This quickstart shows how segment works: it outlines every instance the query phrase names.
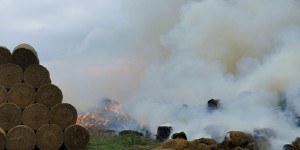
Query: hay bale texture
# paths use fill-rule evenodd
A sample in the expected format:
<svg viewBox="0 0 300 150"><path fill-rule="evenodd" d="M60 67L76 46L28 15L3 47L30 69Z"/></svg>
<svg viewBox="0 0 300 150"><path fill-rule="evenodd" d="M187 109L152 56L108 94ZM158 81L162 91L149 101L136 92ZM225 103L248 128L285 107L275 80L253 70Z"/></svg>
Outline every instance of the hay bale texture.
<svg viewBox="0 0 300 150"><path fill-rule="evenodd" d="M77 117L77 111L74 106L70 105L72 104L65 103L61 103L56 105L50 110L49 116L50 120L50 124L56 124L60 126L63 130L67 128L67 127L76 123Z"/></svg>
<svg viewBox="0 0 300 150"><path fill-rule="evenodd" d="M77 110L70 104L66 103L62 103L63 97L62 91L55 85L51 83L50 74L46 67L40 65L37 53L34 48L27 44L20 44L11 52L6 47L0 46L0 149L15 150L31 150L35 149L48 150L68 149L72 150L83 149L87 146L90 138L90 134L86 128L75 124L77 120Z"/></svg>
<svg viewBox="0 0 300 150"><path fill-rule="evenodd" d="M29 84L33 86L33 87L37 89L38 88L43 85L51 83L50 74L48 70L43 66L38 64L32 64L34 65L30 65L24 72L24 82Z"/></svg>
<svg viewBox="0 0 300 150"><path fill-rule="evenodd" d="M6 47L2 46L0 46L0 65L8 63L11 63L12 59L11 52Z"/></svg>
<svg viewBox="0 0 300 150"><path fill-rule="evenodd" d="M15 85L15 84L20 83L22 82L23 78L23 70L17 65L11 63L7 63L7 64L0 65L0 84L6 88L8 89Z"/></svg>
<svg viewBox="0 0 300 150"><path fill-rule="evenodd" d="M14 127L14 126L19 125L21 124L22 118L22 112L20 108L15 104L11 103L4 103L0 105L0 127L3 129L7 131Z"/></svg>
<svg viewBox="0 0 300 150"><path fill-rule="evenodd" d="M37 97L36 102L39 103L43 104L49 108L50 109L57 104L61 103L63 98L63 96L62 92L58 87L53 84L48 84L40 87L37 92Z"/></svg>
<svg viewBox="0 0 300 150"><path fill-rule="evenodd" d="M7 91L4 87L5 86L0 85L0 104L8 102L7 101L8 94Z"/></svg>
<svg viewBox="0 0 300 150"><path fill-rule="evenodd" d="M43 104L35 103L36 104L32 104L28 106L27 106L23 112L22 119L23 124L31 128L36 131L37 130L42 126L48 124L49 124L49 109L45 106Z"/></svg>
<svg viewBox="0 0 300 150"><path fill-rule="evenodd" d="M1 127L0 130L0 149L3 150L5 149L6 139L6 133Z"/></svg>
<svg viewBox="0 0 300 150"><path fill-rule="evenodd" d="M22 109L24 109L29 105L34 103L36 99L36 92L35 90L30 84L26 83L19 83L17 84L16 84L9 90L8 95L8 102L10 103L14 103L20 107Z"/></svg>
<svg viewBox="0 0 300 150"><path fill-rule="evenodd" d="M87 129L86 128L76 124L72 125L67 128L66 129L64 133L64 145L65 145L67 149L74 150L78 150L82 149L87 146L88 143L90 139L90 135Z"/></svg>
<svg viewBox="0 0 300 150"><path fill-rule="evenodd" d="M7 132L7 139L6 146L7 150L33 150L35 147L36 141L36 137L35 133L32 129L27 126L23 125L20 125L16 126Z"/></svg>
<svg viewBox="0 0 300 150"><path fill-rule="evenodd" d="M57 125L55 124L48 124L39 128L36 134L37 140L37 147L42 150L58 150L62 145L64 141L64 137L62 129Z"/></svg>
<svg viewBox="0 0 300 150"><path fill-rule="evenodd" d="M13 63L18 65L24 70L26 70L27 67L33 64L39 64L39 61L37 53L33 47L27 44L21 44L14 48L14 49L12 53L12 61Z"/></svg>

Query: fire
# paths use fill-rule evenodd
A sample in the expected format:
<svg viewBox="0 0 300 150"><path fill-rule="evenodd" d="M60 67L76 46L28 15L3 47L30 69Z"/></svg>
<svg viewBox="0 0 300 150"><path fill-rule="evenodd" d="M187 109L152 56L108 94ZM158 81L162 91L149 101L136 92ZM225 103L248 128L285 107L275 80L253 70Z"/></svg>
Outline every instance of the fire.
<svg viewBox="0 0 300 150"><path fill-rule="evenodd" d="M77 121L77 125L78 124L82 125L88 128L96 128L107 129L120 130L126 126L131 125L135 125L139 127L134 120L129 117L129 116L124 110L120 104L116 102L109 99L105 99L101 100L97 107L91 111L78 115Z"/></svg>

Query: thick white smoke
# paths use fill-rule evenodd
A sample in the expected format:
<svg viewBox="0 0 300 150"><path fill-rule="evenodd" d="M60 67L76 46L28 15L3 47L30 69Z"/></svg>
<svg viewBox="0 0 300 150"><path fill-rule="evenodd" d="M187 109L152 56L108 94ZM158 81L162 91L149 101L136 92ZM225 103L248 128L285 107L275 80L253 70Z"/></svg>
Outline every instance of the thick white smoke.
<svg viewBox="0 0 300 150"><path fill-rule="evenodd" d="M107 25L99 26L95 25L87 32L83 42L79 43L74 54L63 55L59 61L47 62L54 81L62 87L66 101L75 104L78 108L83 109L96 104L100 97L108 97L118 101L130 110L132 116L155 132L158 125L168 123L172 123L176 131L185 131L190 139L211 135L205 131L206 125L218 126L222 134L231 130L239 130L251 132L256 128L274 128L279 136L273 140L273 149L281 149L282 144L289 143L298 136L300 132L293 121L293 117L300 114L299 100L300 96L300 58L300 2L296 0L173 0L154 0L148 1L132 0L116 1L118 10L113 10L107 14L119 14L117 18L109 15L110 20ZM212 98L219 98L223 108L211 114L206 112L205 103ZM92 14L98 11L88 4L82 12L92 9ZM286 110L282 111L279 105L286 98ZM102 24L91 16L87 21L97 24Z"/></svg>
<svg viewBox="0 0 300 150"><path fill-rule="evenodd" d="M205 0L185 4L181 10L180 21L176 23L169 33L161 36L161 41L168 53L164 60L153 63L146 70L145 74L141 79L138 89L128 98L132 115L150 127L154 132L159 124L170 123L174 125L175 129L187 132L190 138L198 138L205 135L204 128L208 125L219 125L227 131L234 130L241 130L251 132L256 128L274 128L279 136L273 142L274 149L281 149L278 145L290 142L300 134L293 121L293 115L299 115L300 108L298 103L299 97L300 69L297 65L300 61L300 13L299 1L291 0L286 1L278 0L256 0L252 1L246 0L231 0L227 1L221 0ZM220 98L224 108L218 112L209 115L205 110L205 103L211 98ZM287 112L281 112L279 104L282 99L281 93L286 93L287 101L287 111L294 111L290 117ZM185 111L181 107L184 103L190 106Z"/></svg>

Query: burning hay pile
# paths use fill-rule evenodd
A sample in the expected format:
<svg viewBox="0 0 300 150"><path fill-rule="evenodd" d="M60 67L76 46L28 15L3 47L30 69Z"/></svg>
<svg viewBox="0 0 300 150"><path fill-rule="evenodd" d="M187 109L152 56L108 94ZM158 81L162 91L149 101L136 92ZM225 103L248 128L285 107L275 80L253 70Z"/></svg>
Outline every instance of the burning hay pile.
<svg viewBox="0 0 300 150"><path fill-rule="evenodd" d="M98 106L97 106L93 108L89 111L82 114L78 115L77 123L90 129L95 129L114 130L120 132L120 131L125 130L129 128L131 129L142 130L142 126L139 124L132 118L129 115L122 107L118 102L112 100L107 98L104 98L99 101Z"/></svg>
<svg viewBox="0 0 300 150"><path fill-rule="evenodd" d="M70 104L62 103L63 96L61 90L51 82L49 71L43 66L39 64L38 56L34 48L26 44L21 44L14 49L12 53L6 47L0 47L0 138L0 149L21 149L58 149L62 148L71 149L82 149L88 144L90 137L88 130L80 125L75 124L77 119L77 110Z"/></svg>

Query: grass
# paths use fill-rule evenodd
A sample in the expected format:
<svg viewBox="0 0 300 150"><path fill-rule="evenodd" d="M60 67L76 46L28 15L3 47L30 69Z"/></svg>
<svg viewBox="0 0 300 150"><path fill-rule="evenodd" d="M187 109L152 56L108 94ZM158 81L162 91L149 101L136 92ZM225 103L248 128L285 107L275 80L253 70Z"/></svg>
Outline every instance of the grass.
<svg viewBox="0 0 300 150"><path fill-rule="evenodd" d="M152 146L156 144L153 140L150 139L145 137L141 137L134 135L126 135L122 136L104 137L99 137L91 139L90 142L87 147L87 150L121 150L136 149L138 146L138 149L147 148L147 147Z"/></svg>

